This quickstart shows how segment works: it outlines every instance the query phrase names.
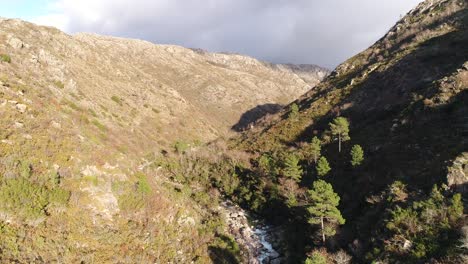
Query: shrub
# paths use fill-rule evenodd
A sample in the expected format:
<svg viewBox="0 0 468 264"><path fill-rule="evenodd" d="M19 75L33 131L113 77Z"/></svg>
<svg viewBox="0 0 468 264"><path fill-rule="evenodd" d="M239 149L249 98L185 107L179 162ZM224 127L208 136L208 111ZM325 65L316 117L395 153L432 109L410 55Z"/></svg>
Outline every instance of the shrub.
<svg viewBox="0 0 468 264"><path fill-rule="evenodd" d="M112 100L121 106L123 106L123 102L122 102L121 98L118 97L114 95L114 96L111 97L111 101Z"/></svg>
<svg viewBox="0 0 468 264"><path fill-rule="evenodd" d="M98 121L99 120L94 119L92 122L97 128L103 132L107 131L107 127Z"/></svg>
<svg viewBox="0 0 468 264"><path fill-rule="evenodd" d="M351 163L353 167L355 167L361 164L364 159L364 152L361 146L359 145L354 145L352 148L350 153L351 157Z"/></svg>
<svg viewBox="0 0 468 264"><path fill-rule="evenodd" d="M152 190L147 178L147 176L143 174L139 174L138 177L137 188L138 192L144 195L150 194Z"/></svg>
<svg viewBox="0 0 468 264"><path fill-rule="evenodd" d="M32 174L32 167L30 163L29 162L21 161L20 161L18 165L19 173L20 177L25 178L29 178Z"/></svg>
<svg viewBox="0 0 468 264"><path fill-rule="evenodd" d="M297 117L299 112L299 108L297 104L295 103L293 103L290 107L289 118L295 118Z"/></svg>
<svg viewBox="0 0 468 264"><path fill-rule="evenodd" d="M274 163L272 159L269 155L265 154L264 154L262 155L261 155L257 162L259 171L262 176L270 176L274 171Z"/></svg>
<svg viewBox="0 0 468 264"><path fill-rule="evenodd" d="M145 205L145 201L143 196L137 194L131 191L128 191L128 192L118 197L118 204L120 209L124 211L132 211L141 209Z"/></svg>
<svg viewBox="0 0 468 264"><path fill-rule="evenodd" d="M177 141L174 145L174 148L177 153L182 154L186 152L189 147L189 144L185 142L181 141Z"/></svg>
<svg viewBox="0 0 468 264"><path fill-rule="evenodd" d="M463 218L463 207L460 194L455 194L451 198L445 197L437 186L434 187L430 195L425 199L419 201L415 201L409 206L404 208L397 205L390 213L390 219L387 219L386 227L391 236L385 249L392 256L398 259L401 254L407 254L412 262L423 262L435 256L445 256L455 248L457 243L457 238L456 229L458 225L458 221ZM399 245L402 237L411 242L411 247L407 249Z"/></svg>
<svg viewBox="0 0 468 264"><path fill-rule="evenodd" d="M122 193L122 194L118 196L118 203L121 210L127 211L131 211L138 210L144 207L148 197L152 192L152 190L146 175L142 174L137 174L138 180L135 184L129 185L125 185L125 184L117 186L119 184L114 184L113 191L118 191Z"/></svg>
<svg viewBox="0 0 468 264"><path fill-rule="evenodd" d="M314 251L311 256L306 259L305 264L327 264L327 258L322 253L318 251Z"/></svg>
<svg viewBox="0 0 468 264"><path fill-rule="evenodd" d="M11 57L9 55L5 54L0 54L0 61L4 62L11 63Z"/></svg>
<svg viewBox="0 0 468 264"><path fill-rule="evenodd" d="M57 88L64 89L65 86L63 82L56 80L58 81L54 81L54 84Z"/></svg>
<svg viewBox="0 0 468 264"><path fill-rule="evenodd" d="M219 235L221 236L216 237L209 247L210 252L212 256L213 261L216 263L241 263L241 252L239 246L233 238L223 235Z"/></svg>
<svg viewBox="0 0 468 264"><path fill-rule="evenodd" d="M13 213L17 216L23 219L36 219L46 215L46 206L52 203L64 205L68 202L70 195L68 191L58 188L48 189L44 186L33 183L25 178L19 178L15 179L11 179L5 180L0 187L0 208L6 212Z"/></svg>
<svg viewBox="0 0 468 264"><path fill-rule="evenodd" d="M49 202L54 204L61 205L65 205L68 203L70 196L70 192L66 190L60 188L56 188L51 191L50 190Z"/></svg>
<svg viewBox="0 0 468 264"><path fill-rule="evenodd" d="M16 231L13 227L6 223L0 222L0 250L1 254L0 256L0 260L7 255L10 255L14 257L19 253L18 246L17 229Z"/></svg>

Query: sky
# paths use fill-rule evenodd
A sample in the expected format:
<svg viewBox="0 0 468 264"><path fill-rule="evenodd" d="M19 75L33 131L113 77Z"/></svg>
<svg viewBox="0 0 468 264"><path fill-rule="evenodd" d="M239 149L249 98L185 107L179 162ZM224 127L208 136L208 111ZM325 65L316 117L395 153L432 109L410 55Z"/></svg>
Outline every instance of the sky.
<svg viewBox="0 0 468 264"><path fill-rule="evenodd" d="M387 32L390 27L403 15L418 4L422 0L193 0L0 0L0 17L19 18L43 25L54 26L68 33L87 32L123 37L143 39L159 44L173 44L191 48L199 48L215 52L230 52L243 54L276 63L315 64L332 69L345 60L370 46Z"/></svg>

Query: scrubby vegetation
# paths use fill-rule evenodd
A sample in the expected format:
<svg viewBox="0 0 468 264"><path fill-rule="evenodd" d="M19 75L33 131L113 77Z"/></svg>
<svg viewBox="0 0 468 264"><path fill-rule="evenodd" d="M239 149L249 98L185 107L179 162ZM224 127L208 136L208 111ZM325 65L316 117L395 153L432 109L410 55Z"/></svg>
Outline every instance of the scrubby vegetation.
<svg viewBox="0 0 468 264"><path fill-rule="evenodd" d="M400 183L399 191L404 193L396 194L401 199L388 199L390 208L382 223L384 224L383 234L385 243L379 244L372 252L367 255L367 259L378 259L387 258L393 261L396 261L404 257L407 262L425 262L434 257L444 257L457 255L459 250L455 242L459 236L456 230L463 224L463 204L460 194L447 194L445 190L438 187L434 186L428 197L418 201L413 201L403 206L405 197L409 196L405 192L405 188Z"/></svg>
<svg viewBox="0 0 468 264"><path fill-rule="evenodd" d="M0 54L0 61L2 62L11 63L11 57L9 55L5 54Z"/></svg>
<svg viewBox="0 0 468 264"><path fill-rule="evenodd" d="M0 209L5 213L14 214L14 217L18 217L23 220L35 220L46 216L48 206L59 205L63 206L67 204L70 195L68 191L58 188L49 189L44 186L32 183L29 179L21 177L17 179L4 179L0 187Z"/></svg>

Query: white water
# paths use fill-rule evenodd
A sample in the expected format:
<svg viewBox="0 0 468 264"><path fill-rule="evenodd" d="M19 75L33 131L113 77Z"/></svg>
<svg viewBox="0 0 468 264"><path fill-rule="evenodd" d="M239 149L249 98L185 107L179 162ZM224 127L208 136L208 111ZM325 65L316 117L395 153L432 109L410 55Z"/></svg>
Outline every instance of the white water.
<svg viewBox="0 0 468 264"><path fill-rule="evenodd" d="M254 234L256 234L262 246L258 259L260 263L263 263L272 259L278 258L280 254L276 251L268 240L268 229L271 229L267 226L259 226L254 230Z"/></svg>
<svg viewBox="0 0 468 264"><path fill-rule="evenodd" d="M246 257L248 255L249 264L270 264L272 259L277 259L274 263L278 263L280 254L273 248L270 240L271 236L270 232L274 229L255 220L249 224L248 218L252 218L242 208L230 202L221 203L221 207L220 209L224 211L226 216L229 231L235 238L236 242L243 246L248 252L244 252Z"/></svg>

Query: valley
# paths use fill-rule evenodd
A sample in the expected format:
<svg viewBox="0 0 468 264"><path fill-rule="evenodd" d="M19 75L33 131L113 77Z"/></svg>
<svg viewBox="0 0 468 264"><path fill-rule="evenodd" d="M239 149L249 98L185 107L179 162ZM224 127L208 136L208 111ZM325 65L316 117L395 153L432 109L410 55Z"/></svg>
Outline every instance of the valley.
<svg viewBox="0 0 468 264"><path fill-rule="evenodd" d="M267 264L290 263L465 263L468 259L468 225L466 212L468 195L468 4L461 0L426 0L402 17L379 41L331 70L314 65L273 64L239 54L221 53L86 33L70 35L55 29L15 19L0 18L0 263L252 263Z"/></svg>

